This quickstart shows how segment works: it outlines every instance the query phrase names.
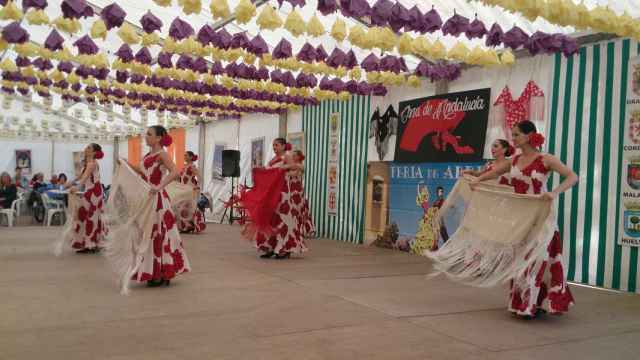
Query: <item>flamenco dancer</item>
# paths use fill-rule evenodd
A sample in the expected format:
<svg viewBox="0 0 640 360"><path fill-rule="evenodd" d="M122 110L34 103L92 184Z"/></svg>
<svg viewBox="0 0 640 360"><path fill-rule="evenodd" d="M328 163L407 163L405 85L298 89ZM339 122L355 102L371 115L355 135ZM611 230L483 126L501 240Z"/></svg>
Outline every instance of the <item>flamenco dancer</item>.
<svg viewBox="0 0 640 360"><path fill-rule="evenodd" d="M291 150L291 146L282 138L278 138L273 141L274 158L268 164L266 169L254 168L253 172L254 188L242 194L241 202L247 210L252 221L243 232L246 237L255 242L255 246L261 254L260 258L288 259L292 253L299 254L307 250L303 237L305 232L301 219L304 207L302 181L301 175L303 168L302 164L293 161L293 157L285 153Z"/></svg>
<svg viewBox="0 0 640 360"><path fill-rule="evenodd" d="M100 179L100 168L97 160L103 159L104 155L100 145L93 143L87 146L84 150L85 165L80 176L75 182L84 187L84 193L80 195L75 194L80 190L74 185L74 182L68 182L63 184L65 189L69 189L71 196L79 196L79 203L77 209L74 214L71 214L71 218L56 252L58 255L62 252L62 248L67 246L80 254L95 253L101 250L106 232L102 219L103 209L103 189Z"/></svg>
<svg viewBox="0 0 640 360"><path fill-rule="evenodd" d="M557 158L550 154L545 154L537 151L544 142L544 137L538 133L534 124L529 121L522 121L513 128L513 140L516 147L521 149L522 153L514 157L512 162L500 163L495 165L493 169L481 175L472 182L472 186L479 182L496 178L505 173L509 173L515 193L522 194L540 194L544 199L553 200L561 193L567 190L576 184L578 180L577 175ZM548 312L552 314L561 314L568 311L570 306L574 305L574 300L566 281L562 259L562 242L557 228L549 242L546 253L543 257L536 260L522 277L510 280L510 289L508 310L526 319L531 319L543 312ZM565 179L556 188L549 192L544 187L552 171L561 175Z"/></svg>
<svg viewBox="0 0 640 360"><path fill-rule="evenodd" d="M510 163L509 157L513 156L515 153L515 149L507 140L501 139L497 139L492 143L491 152L494 160L489 162L480 170L466 170L461 173L477 177L490 171L496 167ZM508 175L501 175L498 181L500 185L510 185Z"/></svg>
<svg viewBox="0 0 640 360"><path fill-rule="evenodd" d="M303 237L308 237L315 234L315 227L310 213L308 200L304 195L304 189L299 189L300 196L302 197L302 204L299 213L299 220ZM305 156L301 150L295 150L291 152L291 158L296 168L290 171L291 176L297 176L298 178L296 183L299 183L302 188L303 184L304 164ZM293 190L298 190L297 188Z"/></svg>
<svg viewBox="0 0 640 360"><path fill-rule="evenodd" d="M177 179L180 175L175 165L164 148L172 144L172 139L163 126L155 125L147 129L145 140L151 150L143 157L141 165L129 164L132 169L138 173L151 187L151 196L155 198L154 205L155 212L149 245L146 249L142 249L143 256L135 258L137 271L131 279L140 282L147 282L148 287L168 286L171 279L182 273L190 271L190 265L179 234L176 219L173 213L169 197L165 188L168 184Z"/></svg>
<svg viewBox="0 0 640 360"><path fill-rule="evenodd" d="M194 210L186 207L194 207L194 203L186 203L177 206L178 228L181 233L199 233L205 230L206 226L203 213L196 206ZM200 173L194 162L198 160L198 156L191 151L187 151L184 156L185 164L184 168L180 173L179 179L181 183L192 186L195 194L199 194L200 190L199 183L199 179L201 179Z"/></svg>

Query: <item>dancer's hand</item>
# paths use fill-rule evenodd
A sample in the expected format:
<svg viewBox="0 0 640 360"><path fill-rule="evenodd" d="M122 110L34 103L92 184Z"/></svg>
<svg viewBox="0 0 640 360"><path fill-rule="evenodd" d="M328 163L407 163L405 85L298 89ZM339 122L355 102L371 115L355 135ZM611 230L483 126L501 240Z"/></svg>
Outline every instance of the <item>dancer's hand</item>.
<svg viewBox="0 0 640 360"><path fill-rule="evenodd" d="M73 186L69 189L69 193L74 194L78 191L76 187L74 186Z"/></svg>
<svg viewBox="0 0 640 360"><path fill-rule="evenodd" d="M556 197L557 196L555 192L551 191L553 192L546 192L541 195L541 199L546 200L553 201Z"/></svg>
<svg viewBox="0 0 640 360"><path fill-rule="evenodd" d="M159 193L162 189L158 186L152 186L150 189L151 194L154 194Z"/></svg>

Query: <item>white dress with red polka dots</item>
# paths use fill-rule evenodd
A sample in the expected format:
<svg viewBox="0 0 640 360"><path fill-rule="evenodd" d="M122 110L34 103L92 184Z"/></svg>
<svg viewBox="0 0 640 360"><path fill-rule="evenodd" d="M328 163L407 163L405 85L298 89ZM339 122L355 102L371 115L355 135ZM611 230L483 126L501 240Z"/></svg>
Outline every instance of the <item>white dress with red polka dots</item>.
<svg viewBox="0 0 640 360"><path fill-rule="evenodd" d="M85 192L81 195L70 194L69 196L80 196L79 202L80 202L77 212L72 220L70 235L69 239L71 248L75 250L89 250L102 248L106 231L102 220L103 208L103 189L100 180L100 171L98 163L89 176L85 185Z"/></svg>
<svg viewBox="0 0 640 360"><path fill-rule="evenodd" d="M206 225L203 213L196 207L194 202L186 202L176 205L176 211L178 219L178 229L182 232L189 232L200 233L206 229ZM199 185L194 165L188 165L181 171L180 178L180 182L184 184L193 186L195 191Z"/></svg>
<svg viewBox="0 0 640 360"><path fill-rule="evenodd" d="M138 272L132 276L133 280L141 281L158 280L162 279L169 280L182 273L190 271L190 266L178 230L168 194L164 190L156 194L155 208L156 212L155 221L152 228L150 245L144 252L142 257L138 257ZM150 185L157 186L168 173L168 169L163 165L160 159L160 152L145 155L142 162L143 177Z"/></svg>

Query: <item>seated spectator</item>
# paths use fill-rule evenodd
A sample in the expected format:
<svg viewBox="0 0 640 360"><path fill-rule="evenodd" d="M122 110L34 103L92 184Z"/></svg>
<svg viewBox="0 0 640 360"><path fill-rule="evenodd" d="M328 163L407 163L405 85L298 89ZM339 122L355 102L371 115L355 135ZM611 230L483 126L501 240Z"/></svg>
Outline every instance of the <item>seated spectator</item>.
<svg viewBox="0 0 640 360"><path fill-rule="evenodd" d="M52 174L50 181L50 184L54 187L52 188L57 188L57 186L59 182L58 175L56 174Z"/></svg>
<svg viewBox="0 0 640 360"><path fill-rule="evenodd" d="M12 179L9 173L3 172L0 176L0 208L6 209L11 207L13 201L17 199L17 185L13 184Z"/></svg>
<svg viewBox="0 0 640 360"><path fill-rule="evenodd" d="M65 173L60 173L58 176L58 184L57 188L61 189L62 190L67 183L68 181L68 179Z"/></svg>
<svg viewBox="0 0 640 360"><path fill-rule="evenodd" d="M32 178L29 184L30 188L38 192L44 191L45 188L46 190L46 185L44 182L44 174L42 173L36 173Z"/></svg>
<svg viewBox="0 0 640 360"><path fill-rule="evenodd" d="M22 168L16 166L15 171L14 184L19 188L26 190L29 186L29 181L26 177L22 175Z"/></svg>

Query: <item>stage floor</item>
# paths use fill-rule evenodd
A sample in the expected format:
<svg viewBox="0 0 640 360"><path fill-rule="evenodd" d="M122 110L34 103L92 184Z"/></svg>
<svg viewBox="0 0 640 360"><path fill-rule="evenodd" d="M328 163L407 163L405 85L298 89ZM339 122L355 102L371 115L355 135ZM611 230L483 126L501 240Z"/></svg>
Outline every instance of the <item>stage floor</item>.
<svg viewBox="0 0 640 360"><path fill-rule="evenodd" d="M115 360L250 359L436 359L519 359L636 359L640 351L640 296L602 291L572 286L577 304L568 315L560 317L545 316L535 321L516 320L506 310L506 289L478 289L458 285L441 277L427 278L431 266L426 259L394 251L323 240L309 240L310 251L304 258L279 261L258 259L252 247L239 237L239 227L210 224L205 234L184 236L185 247L194 271L177 278L169 288L134 287L129 296L121 296L103 258L98 255L70 255L57 259L50 253L50 244L60 232L60 227L0 227L0 359L111 359Z"/></svg>

